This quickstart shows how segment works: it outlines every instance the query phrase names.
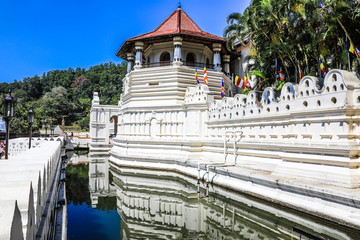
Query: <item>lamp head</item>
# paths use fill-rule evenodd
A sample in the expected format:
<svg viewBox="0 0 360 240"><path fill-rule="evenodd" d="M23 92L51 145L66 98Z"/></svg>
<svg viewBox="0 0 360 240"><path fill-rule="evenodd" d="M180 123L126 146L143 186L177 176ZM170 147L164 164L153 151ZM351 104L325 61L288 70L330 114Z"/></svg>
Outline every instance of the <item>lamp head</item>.
<svg viewBox="0 0 360 240"><path fill-rule="evenodd" d="M10 121L14 116L14 105L16 101L16 99L11 96L11 91L9 88L9 92L8 97L7 95L3 101L4 103L4 116L3 114L4 119Z"/></svg>
<svg viewBox="0 0 360 240"><path fill-rule="evenodd" d="M29 111L28 112L28 122L29 124L33 124L35 119L35 111L33 110L33 106L31 106Z"/></svg>

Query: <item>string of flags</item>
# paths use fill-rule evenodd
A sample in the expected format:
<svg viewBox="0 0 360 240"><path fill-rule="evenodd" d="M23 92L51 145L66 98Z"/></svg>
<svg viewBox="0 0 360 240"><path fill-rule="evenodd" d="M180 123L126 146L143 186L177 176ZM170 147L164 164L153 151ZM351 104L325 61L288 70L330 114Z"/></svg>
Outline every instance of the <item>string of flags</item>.
<svg viewBox="0 0 360 240"><path fill-rule="evenodd" d="M248 88L251 89L251 85L245 73L244 78L245 79L242 79L238 76L233 73L232 76L232 81L234 85L242 89ZM357 56L358 57L360 57L360 50L353 45L350 41L348 37L346 37L347 51ZM282 82L281 87L284 83L285 79L285 75L282 71L281 65L276 58L275 60L276 62L276 66L280 81ZM298 69L299 79L303 78L302 77L302 72L299 61L298 62L297 56L295 51L295 64ZM319 60L321 72L322 77L325 77L327 73L324 65L322 61L320 55ZM204 76L203 74L204 79L203 79L205 84L207 85L208 83L208 79L206 67L206 64L204 64ZM225 94L225 88L223 79L221 79L221 97L223 98ZM195 68L195 78L197 82L197 84L201 84L200 83L198 76L197 68ZM260 84L262 84L262 79L260 76Z"/></svg>
<svg viewBox="0 0 360 240"><path fill-rule="evenodd" d="M248 88L251 89L251 85L245 73L244 78L245 79L241 79L238 75L232 74L232 81L234 85L242 89ZM346 43L347 51L357 56L358 57L360 57L360 50L352 44L352 43L347 36L346 39ZM278 62L277 58L274 60L276 61L276 65L277 71L279 75L279 81L284 82L280 85L280 89L283 86L285 79L285 75L282 71L281 63ZM319 58L319 63L321 71L321 76L325 78L326 74L327 74L324 63L322 62L321 55ZM298 70L298 75L300 80L302 77L302 71L300 66L300 62L298 61L296 51L295 54L295 64ZM206 64L204 64L204 71L203 78L205 84L207 85L208 83L208 78L207 73ZM221 79L221 97L223 98L225 94L225 88L223 79ZM200 83L198 76L197 68L195 68L195 78L197 82L197 84L201 84ZM261 85L263 80L260 76L260 80L259 84Z"/></svg>

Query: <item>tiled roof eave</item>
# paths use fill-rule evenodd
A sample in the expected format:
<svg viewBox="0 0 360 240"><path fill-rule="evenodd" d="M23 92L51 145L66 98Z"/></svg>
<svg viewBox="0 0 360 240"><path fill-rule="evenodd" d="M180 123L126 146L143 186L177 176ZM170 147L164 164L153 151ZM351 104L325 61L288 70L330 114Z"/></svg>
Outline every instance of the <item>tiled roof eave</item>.
<svg viewBox="0 0 360 240"><path fill-rule="evenodd" d="M140 37L141 35L137 37L131 38L126 40L126 42L144 41L147 40L163 38L168 37L178 36L195 37L203 39L203 40L212 41L226 42L226 40L224 38L214 35L207 33L203 34L191 33L183 32L181 33L170 33L162 34L151 36L146 36Z"/></svg>

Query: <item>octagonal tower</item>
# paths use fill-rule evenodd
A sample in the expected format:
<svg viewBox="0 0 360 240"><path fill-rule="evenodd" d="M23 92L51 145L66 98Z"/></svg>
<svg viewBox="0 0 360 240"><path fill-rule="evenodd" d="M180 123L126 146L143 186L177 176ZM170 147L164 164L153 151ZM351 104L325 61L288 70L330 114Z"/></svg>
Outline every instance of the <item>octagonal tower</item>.
<svg viewBox="0 0 360 240"><path fill-rule="evenodd" d="M202 31L186 13L180 7L174 12L153 31L128 39L124 42L115 55L128 61L128 73L124 79L123 92L119 105L126 105L127 107L146 106L172 106L182 104L184 99L187 87L198 85L195 76L195 71L197 71L200 83L204 84L204 65L207 69L208 83L210 94L216 99L220 99L221 83L221 79L224 79L225 89L225 95L229 95L231 82L229 77L230 71L230 55L225 46L226 41L221 37Z"/></svg>

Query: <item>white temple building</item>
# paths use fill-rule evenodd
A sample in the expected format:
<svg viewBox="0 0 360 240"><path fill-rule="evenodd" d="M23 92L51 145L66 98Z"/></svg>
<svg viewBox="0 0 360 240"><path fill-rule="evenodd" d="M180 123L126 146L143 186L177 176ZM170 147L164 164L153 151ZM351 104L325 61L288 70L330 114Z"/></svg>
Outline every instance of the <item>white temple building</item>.
<svg viewBox="0 0 360 240"><path fill-rule="evenodd" d="M272 88L266 88L263 92L251 91L248 95L238 94L232 87L230 72L242 76L242 60L247 52L231 53L225 47L225 39L202 31L179 6L156 30L126 40L115 55L128 61L128 72L123 81L123 90L117 106L100 105L98 93L94 93L90 119L91 155L110 153L109 163L119 166L179 172L196 178L198 174L197 167L203 172L210 168L209 178L215 184L269 199L355 225L360 227L360 172L359 168L360 110L360 81L354 72L332 69L324 79L306 76L297 84L287 82L279 93ZM203 82L203 64L207 66L208 85ZM220 97L221 79L224 81L226 92L224 99ZM197 69L200 84L196 83L195 74ZM116 137L110 141L108 136L115 133ZM115 118L115 124L110 120Z"/></svg>

